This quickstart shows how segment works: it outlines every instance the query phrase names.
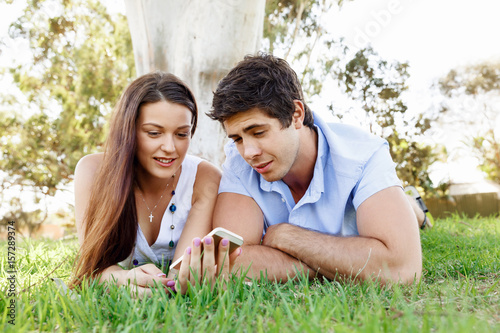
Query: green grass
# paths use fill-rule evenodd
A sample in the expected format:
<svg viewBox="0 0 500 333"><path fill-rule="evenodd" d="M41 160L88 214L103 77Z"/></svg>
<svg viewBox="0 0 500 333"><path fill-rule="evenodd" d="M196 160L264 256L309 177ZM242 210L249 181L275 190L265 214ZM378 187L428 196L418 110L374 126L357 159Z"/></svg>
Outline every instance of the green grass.
<svg viewBox="0 0 500 333"><path fill-rule="evenodd" d="M456 216L449 219L436 221L434 228L422 233L424 275L421 281L410 286L397 285L382 287L372 283L363 283L299 280L282 284L261 282L248 285L236 277L225 292L220 286L213 291L206 287L193 288L187 296L177 295L170 297L161 289L155 290L154 297L142 301L133 299L125 288L91 285L84 288L76 299L60 292L49 277L57 277L68 282L77 246L77 241L33 241L17 239L17 267L16 326L9 325L6 271L7 244L2 243L0 293L0 332L42 331L121 332L163 331L168 332L237 332L241 331L258 332L471 332L500 332L500 221L496 218L463 219Z"/></svg>

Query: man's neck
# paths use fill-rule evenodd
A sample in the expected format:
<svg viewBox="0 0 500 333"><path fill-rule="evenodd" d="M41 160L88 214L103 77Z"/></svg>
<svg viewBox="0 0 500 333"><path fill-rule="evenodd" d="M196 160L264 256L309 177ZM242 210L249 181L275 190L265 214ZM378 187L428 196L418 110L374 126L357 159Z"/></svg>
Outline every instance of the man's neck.
<svg viewBox="0 0 500 333"><path fill-rule="evenodd" d="M296 203L301 199L307 190L314 174L314 169L318 152L318 135L316 131L307 127L306 126L301 134L299 152L297 158L289 172L283 179L283 180L288 186Z"/></svg>

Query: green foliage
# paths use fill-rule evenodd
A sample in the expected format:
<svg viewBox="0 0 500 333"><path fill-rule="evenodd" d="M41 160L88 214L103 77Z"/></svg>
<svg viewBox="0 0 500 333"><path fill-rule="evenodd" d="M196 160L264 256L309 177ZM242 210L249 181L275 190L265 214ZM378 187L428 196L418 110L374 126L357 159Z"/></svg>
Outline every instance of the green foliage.
<svg viewBox="0 0 500 333"><path fill-rule="evenodd" d="M434 185L430 178L428 170L434 162L438 160L435 147L415 141L415 137L408 136L405 129L404 137L400 136L399 132L395 131L385 138L390 146L391 155L394 161L397 165L396 170L399 179L403 181L404 186L412 185L423 189L422 193L425 197L440 196L444 195Z"/></svg>
<svg viewBox="0 0 500 333"><path fill-rule="evenodd" d="M44 223L48 216L48 212L37 209L33 211L27 211L23 208L23 204L19 197L14 197L9 201L10 211L4 215L0 225L0 230L5 233L8 229L8 224L15 220L18 232L20 234L20 230L26 227L28 234L24 236L30 237L32 234L34 232Z"/></svg>
<svg viewBox="0 0 500 333"><path fill-rule="evenodd" d="M367 118L366 122L369 126L371 132L384 136L384 132L391 132L395 126L398 116L401 117L408 109L399 96L407 89L406 81L409 77L407 70L409 64L396 62L390 63L380 58L370 46L357 52L353 58L346 63L345 70L340 73L339 78L345 91L352 99L360 101Z"/></svg>
<svg viewBox="0 0 500 333"><path fill-rule="evenodd" d="M428 196L435 192L428 170L430 166L438 159L436 148L419 142L431 125L432 119L427 117L422 114L415 116L407 113L407 107L402 98L403 92L407 89L406 82L409 77L408 71L408 64L395 61L390 63L382 59L372 48L368 47L357 52L351 60L347 62L345 69L339 75L339 83L344 90L353 100L358 101L365 112L365 121L369 126L371 132L384 138L388 141L391 148L391 156L397 165L396 170L399 178L403 181L404 185L412 185L422 188Z"/></svg>
<svg viewBox="0 0 500 333"><path fill-rule="evenodd" d="M390 143L392 156L397 165L398 175L405 185L410 184L422 188L427 195L437 194L429 177L428 168L438 157L440 153L436 148L421 143L421 139L430 126L433 119L423 115L408 116L406 105L400 96L407 89L406 82L409 76L407 63L394 62L390 63L381 58L374 50L368 47L357 52L350 60L347 55L348 50L343 41L334 39L330 34L323 18L334 5L342 6L343 1L311 0L277 1L266 1L266 15L264 33L268 51L287 59L297 71L307 99L319 94L323 91L324 82L333 78L353 100L358 101L365 112L364 122L376 134L385 138ZM333 113L341 120L345 110Z"/></svg>
<svg viewBox="0 0 500 333"><path fill-rule="evenodd" d="M421 233L424 272L421 282L406 286L396 285L380 286L375 283L364 283L325 281L309 281L303 277L281 284L254 281L249 285L239 278L231 280L226 291L219 285L212 291L206 286L192 288L186 296L178 295L170 296L161 288L153 291L153 297L143 300L132 299L126 287L104 286L89 282L77 295L68 294L56 287L51 278L57 277L68 282L74 256L77 250L77 241L30 241L18 237L17 266L16 327L6 323L7 306L5 268L1 274L0 284L1 332L46 331L82 332L111 331L142 332L146 331L175 332L215 331L220 332L456 332L497 332L500 328L498 305L500 301L500 286L498 279L500 256L499 240L500 226L496 218L465 219L455 216L445 220L437 220L434 228ZM0 266L6 267L6 250L0 257Z"/></svg>
<svg viewBox="0 0 500 333"><path fill-rule="evenodd" d="M480 162L479 168L486 174L487 178L500 183L500 141L498 137L498 131L495 127L500 119L498 104L500 96L500 61L494 62L484 62L451 70L447 75L440 79L438 85L441 91L448 99L442 107L443 114L448 117L455 116L461 125L475 128L474 134L469 139L467 143ZM468 99L464 104L463 100L464 96ZM459 101L458 105L452 101Z"/></svg>
<svg viewBox="0 0 500 333"><path fill-rule="evenodd" d="M457 93L464 93L470 95L478 95L487 93L491 91L500 91L500 62L483 62L477 64L450 70L447 75L439 80L439 86L441 90L446 96L451 97Z"/></svg>
<svg viewBox="0 0 500 333"><path fill-rule="evenodd" d="M478 158L482 161L479 167L487 176L487 178L492 180L500 184L500 141L495 134L494 129L490 128L482 135L472 138L470 145Z"/></svg>
<svg viewBox="0 0 500 333"><path fill-rule="evenodd" d="M100 1L84 0L30 0L21 16L10 26L10 36L15 40L27 40L31 51L31 62L15 65L8 69L16 84L27 99L29 105L23 105L10 98L11 103L2 105L3 110L0 114L0 130L2 134L2 146L0 168L8 174L3 184L33 187L46 195L54 195L57 188L71 180L77 162L83 155L96 151L102 145L106 130L106 120L123 89L134 75L134 62L131 41L126 19L123 15L110 16Z"/></svg>
<svg viewBox="0 0 500 333"><path fill-rule="evenodd" d="M290 62L297 72L306 96L311 97L318 94L322 91L324 80L330 75L334 65L339 61L339 56L345 47L342 43L329 35L324 18L333 6L342 6L343 0L271 0L266 2L266 12L264 24L264 40L268 44L263 48L269 52L281 57Z"/></svg>

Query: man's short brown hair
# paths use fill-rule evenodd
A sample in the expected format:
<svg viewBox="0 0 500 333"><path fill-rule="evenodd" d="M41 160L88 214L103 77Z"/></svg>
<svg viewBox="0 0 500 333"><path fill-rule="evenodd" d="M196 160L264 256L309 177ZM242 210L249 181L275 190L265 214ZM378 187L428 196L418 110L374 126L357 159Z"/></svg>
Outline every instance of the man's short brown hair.
<svg viewBox="0 0 500 333"><path fill-rule="evenodd" d="M298 100L303 103L305 111L304 125L313 128L313 117L311 111L304 101L302 88L296 73L285 60L279 58L269 54L259 53L260 54L247 56L232 69L219 83L213 98L212 109L207 115L211 118L222 123L235 114L257 108L263 111L269 116L279 120L284 129L290 126L295 109L294 101Z"/></svg>

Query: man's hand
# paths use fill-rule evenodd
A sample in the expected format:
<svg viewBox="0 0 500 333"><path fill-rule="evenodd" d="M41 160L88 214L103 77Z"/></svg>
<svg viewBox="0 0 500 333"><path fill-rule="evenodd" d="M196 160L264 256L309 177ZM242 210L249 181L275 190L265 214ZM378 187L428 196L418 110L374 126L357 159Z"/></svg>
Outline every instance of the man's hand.
<svg viewBox="0 0 500 333"><path fill-rule="evenodd" d="M288 238L289 234L287 232L296 227L288 223L281 223L279 224L273 225L267 228L266 233L262 241L262 245L278 249L284 251L280 247L280 240Z"/></svg>
<svg viewBox="0 0 500 333"><path fill-rule="evenodd" d="M408 283L420 278L421 272L421 252L418 229L414 214L400 187L393 187L381 191L366 200L359 208L357 213L359 236L353 237L342 237L324 234L286 223L277 224L269 227L261 244L281 251L307 265L313 270L331 279L349 277L365 280L378 278L383 285L389 281Z"/></svg>

